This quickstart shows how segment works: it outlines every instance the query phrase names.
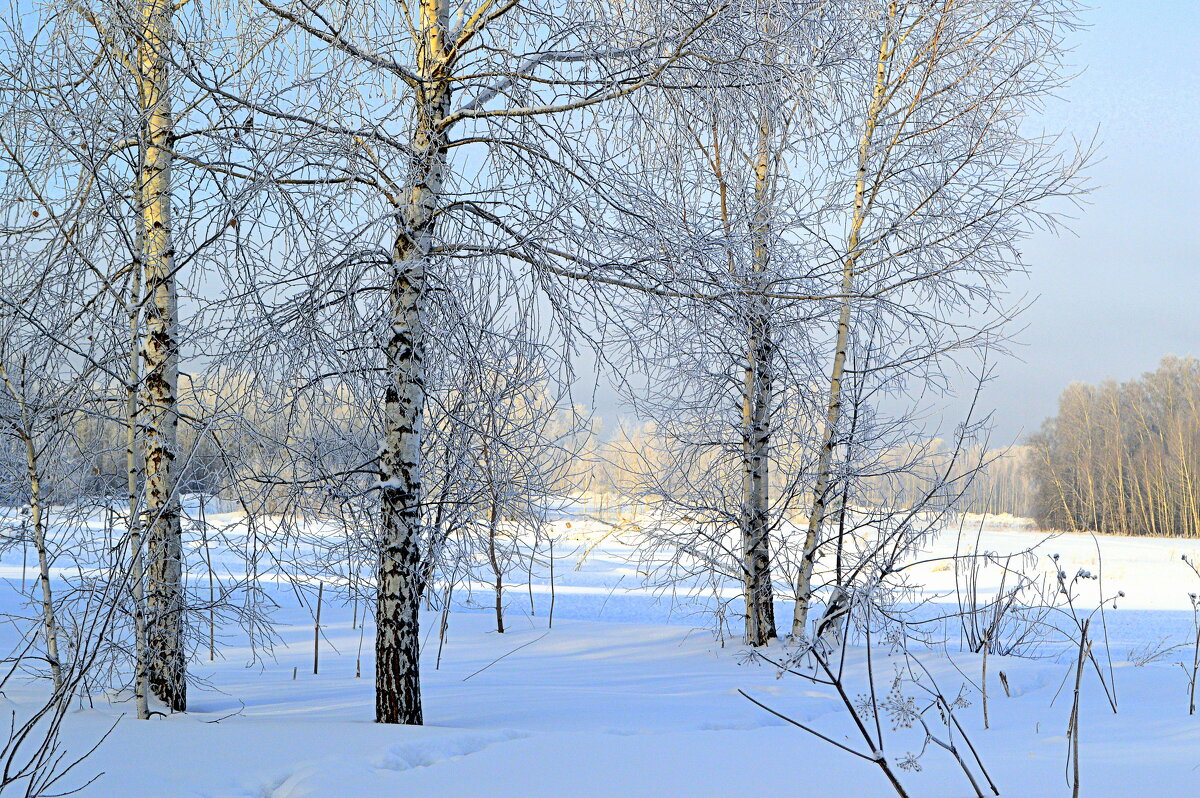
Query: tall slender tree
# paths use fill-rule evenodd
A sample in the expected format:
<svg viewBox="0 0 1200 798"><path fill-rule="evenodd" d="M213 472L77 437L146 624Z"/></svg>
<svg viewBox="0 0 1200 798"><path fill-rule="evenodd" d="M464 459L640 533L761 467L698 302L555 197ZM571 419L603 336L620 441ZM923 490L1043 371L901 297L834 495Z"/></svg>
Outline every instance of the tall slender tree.
<svg viewBox="0 0 1200 798"><path fill-rule="evenodd" d="M829 243L821 258L837 265L839 302L826 388L824 422L804 540L796 573L792 635L805 635L814 592L814 571L823 543L822 529L834 497L836 452L848 439L843 411L847 356L855 325L868 322L893 338L884 352L873 342L874 373L943 382L943 363L961 354L1000 347L1010 313L999 296L1007 277L1025 267L1017 245L1036 225L1055 226L1058 216L1046 200L1078 195L1086 151L1060 147L1056 137L1026 135L1021 121L1066 79L1063 68L1064 36L1075 25L1075 4L1032 0L939 0L933 3L884 0L863 16L856 58L845 61L844 116L819 165L834 192L848 192L820 227Z"/></svg>
<svg viewBox="0 0 1200 798"><path fill-rule="evenodd" d="M141 0L137 7L135 23L137 97L144 125L136 193L140 216L141 265L146 302L146 333L140 354L145 368L142 383L146 527L149 684L154 693L175 712L186 710L186 648L184 629L186 602L183 589L183 556L178 479L178 399L179 352L176 249L173 222L172 165L175 143L171 53L175 38L173 26L174 3L169 0Z"/></svg>
<svg viewBox="0 0 1200 798"><path fill-rule="evenodd" d="M427 0L384 11L376 5L339 2L317 12L305 3L258 0L265 15L278 21L271 35L301 55L295 71L300 80L290 89L205 85L237 101L280 135L308 139L323 152L311 161L322 166L287 175L287 184L316 193L340 186L357 201L341 219L346 230L318 230L321 257L328 253L350 270L370 261L372 289L379 292L370 329L378 362L369 373L379 376L377 473L376 720L389 723L421 723L418 616L423 580L424 514L422 455L428 394L428 326L438 290L452 292L462 275L448 266L490 263L532 287L547 286L539 277L515 276L524 263L543 275L565 273L578 257L544 234L552 219L565 219L581 188L589 184L588 165L574 155L590 135L572 123L598 106L637 91L664 75L715 10L701 5L681 21L599 3L556 4L483 0L454 6L447 0ZM351 285L342 299L357 302L364 288ZM277 51L267 46L262 58L274 58Z"/></svg>

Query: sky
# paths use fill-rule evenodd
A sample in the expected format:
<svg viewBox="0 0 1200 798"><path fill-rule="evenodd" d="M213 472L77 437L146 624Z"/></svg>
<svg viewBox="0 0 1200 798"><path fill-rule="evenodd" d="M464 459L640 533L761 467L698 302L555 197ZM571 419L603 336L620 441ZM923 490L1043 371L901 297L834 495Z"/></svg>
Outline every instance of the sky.
<svg viewBox="0 0 1200 798"><path fill-rule="evenodd" d="M996 410L994 443L1020 442L1055 411L1058 394L1072 381L1126 380L1153 369L1164 354L1200 356L1200 229L1200 81L1200 58L1194 44L1200 32L1200 3L1196 0L1111 0L1086 12L1071 59L1081 73L1045 111L1047 130L1067 130L1082 138L1099 135L1098 161L1088 172L1096 188L1070 224L1074 234L1033 236L1024 249L1031 273L1011 286L1037 299L1024 315L1013 358L1001 361L983 402Z"/></svg>

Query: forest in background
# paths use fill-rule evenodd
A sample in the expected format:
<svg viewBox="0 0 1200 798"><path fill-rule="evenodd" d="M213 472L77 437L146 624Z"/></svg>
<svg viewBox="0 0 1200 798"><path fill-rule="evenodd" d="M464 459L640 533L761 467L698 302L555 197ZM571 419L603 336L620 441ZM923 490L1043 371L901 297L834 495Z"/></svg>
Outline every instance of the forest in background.
<svg viewBox="0 0 1200 798"><path fill-rule="evenodd" d="M1127 382L1106 381L1096 386L1073 382L1060 396L1058 415L1048 420L1031 439L1026 464L1036 490L1032 498L1032 514L1043 528L1096 531L1110 534L1191 537L1200 536L1200 361L1193 357L1165 357L1155 370Z"/></svg>
<svg viewBox="0 0 1200 798"><path fill-rule="evenodd" d="M1167 355L1155 370L1124 382L1109 379L1096 386L1074 381L1060 395L1058 412L1023 442L1000 449L977 444L959 451L940 438L894 447L879 458L897 467L885 474L860 473L859 500L870 505L909 506L952 457L958 458L951 475L967 478L955 508L974 514L1003 514L1032 519L1043 530L1163 537L1200 537L1200 359ZM600 446L591 484L598 491L636 492L641 483L634 464L662 445L652 425L622 431ZM920 467L899 468L901 462L920 461Z"/></svg>

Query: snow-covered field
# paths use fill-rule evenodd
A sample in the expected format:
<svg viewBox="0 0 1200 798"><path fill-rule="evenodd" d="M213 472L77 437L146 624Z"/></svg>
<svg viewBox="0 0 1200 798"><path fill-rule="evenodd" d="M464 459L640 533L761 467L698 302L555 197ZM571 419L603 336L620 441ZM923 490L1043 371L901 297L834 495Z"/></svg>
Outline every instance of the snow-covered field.
<svg viewBox="0 0 1200 798"><path fill-rule="evenodd" d="M743 699L738 689L824 734L861 750L863 744L835 691L750 661L734 640L722 646L705 626L709 621L641 584L626 540L610 535L589 552L580 569L564 560L556 577L554 628L547 629L549 584L535 583L532 602L523 584L509 592L508 632L496 635L489 612L465 608L453 614L439 666L437 634L428 635L423 672L426 727L389 727L372 724L371 629L367 630L361 678L355 674L361 632L351 628L351 607L326 604L320 675L312 675L313 618L285 588L278 591L280 644L272 661L247 667L249 650L225 647L216 663L194 662L188 714L143 722L126 716L79 773L105 772L82 796L407 797L692 796L784 795L805 798L894 796L878 768L794 727ZM1143 666L1130 661L1131 652L1165 638L1168 645L1190 643L1193 632L1190 592L1200 592L1200 581L1180 559L1183 553L1200 557L1200 542L1062 536L1048 540L1034 532L989 523L979 538L979 550L1011 553L1038 544L1036 567L1052 574L1051 553L1069 575L1082 568L1102 576L1105 595L1126 594L1106 616L1119 712L1114 715L1094 672L1085 672L1081 713L1081 795L1093 798L1200 795L1200 716L1188 716L1187 677L1179 664L1192 662L1190 646ZM983 729L979 656L960 652L956 634L947 633L943 644L918 654L950 699L962 692L965 704L956 711L1001 795L1028 798L1071 795L1065 778L1075 654L1050 646L1030 659L988 658L990 729ZM948 530L919 557L911 577L944 609L954 609L954 573L940 557L978 544L970 526L961 541ZM952 757L930 749L916 769L898 775L913 798L953 798L975 794ZM67 717L65 738L72 751L89 747L130 704L98 702ZM883 720L886 756L894 762L921 748L922 736ZM846 657L852 696L865 691L865 649L856 645ZM885 695L900 659L877 643L875 675ZM32 701L40 686L27 684L7 696L19 707ZM583 539L600 531L575 520L572 533ZM2 576L19 580L21 567L8 558ZM437 628L433 615L422 619L426 633ZM1003 670L1011 696L1006 696L997 675Z"/></svg>

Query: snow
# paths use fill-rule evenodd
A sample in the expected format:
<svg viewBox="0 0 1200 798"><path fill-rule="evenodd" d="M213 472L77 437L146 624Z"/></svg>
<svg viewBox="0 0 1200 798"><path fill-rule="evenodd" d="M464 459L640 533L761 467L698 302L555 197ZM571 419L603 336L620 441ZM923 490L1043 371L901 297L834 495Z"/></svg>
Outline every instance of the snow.
<svg viewBox="0 0 1200 798"><path fill-rule="evenodd" d="M195 661L188 714L139 722L122 696L71 712L64 727L68 749L82 752L125 714L99 750L81 766L80 774L105 771L81 796L289 798L383 797L720 796L775 794L807 798L895 795L879 770L758 708L738 694L739 690L804 724L869 755L835 691L751 661L735 640L722 646L695 607L682 610L658 591L641 585L627 536L609 535L574 569L583 547L558 564L553 628L547 628L548 583L533 586L534 615L524 585L509 590L506 634L496 635L489 612L464 606L452 614L439 668L435 616L423 615L425 728L374 725L370 629L366 630L361 679L354 675L361 630L351 629L351 607L325 604L320 675L312 675L312 617L287 588L276 589L280 642L273 660L251 664L251 651L232 641L215 662ZM986 524L977 549L1012 554L1036 545L1035 567L1052 575L1051 553L1069 575L1083 567L1103 576L1104 594L1127 593L1105 617L1111 642L1119 712L1114 716L1094 671L1085 672L1081 713L1082 795L1091 798L1195 796L1200 790L1200 717L1189 717L1183 663L1192 660L1190 647L1139 668L1128 652L1166 637L1171 644L1188 643L1193 633L1190 598L1200 583L1180 556L1200 556L1200 542L1043 535L1018 526ZM1051 648L1035 659L988 657L990 729L984 730L978 686L982 663L951 635L946 644L917 653L951 700L963 687L970 705L956 711L1002 795L1030 798L1071 794L1065 778L1074 653ZM933 749L920 760L921 771L898 771L913 798L955 798L975 795L953 759ZM959 542L956 529L943 532L917 559L931 562L911 569L924 597L953 602L954 574L936 559L977 542L969 526ZM892 763L921 747L921 737L911 729L894 730L884 718L884 753ZM865 648L856 644L847 655L851 696L865 692ZM875 642L875 675L885 695L900 659ZM556 520L556 533L595 541L602 531L576 519L569 530ZM32 703L44 686L30 683L8 694L18 709ZM5 559L3 577L20 580L20 552ZM12 610L17 591L0 591L0 611ZM1012 697L1005 697L997 675L1004 671ZM5 644L15 642L11 623L4 626Z"/></svg>

